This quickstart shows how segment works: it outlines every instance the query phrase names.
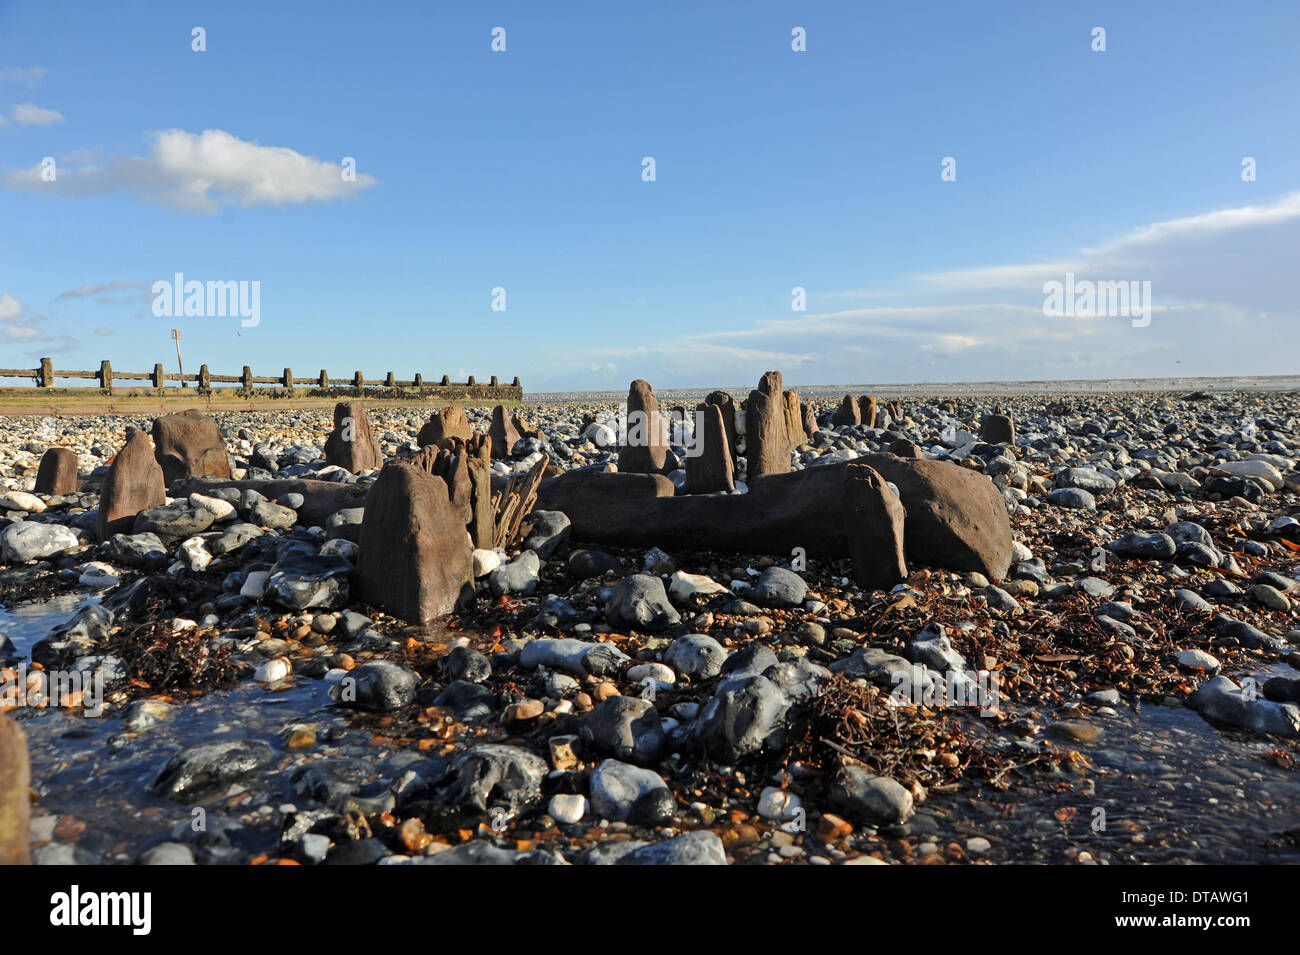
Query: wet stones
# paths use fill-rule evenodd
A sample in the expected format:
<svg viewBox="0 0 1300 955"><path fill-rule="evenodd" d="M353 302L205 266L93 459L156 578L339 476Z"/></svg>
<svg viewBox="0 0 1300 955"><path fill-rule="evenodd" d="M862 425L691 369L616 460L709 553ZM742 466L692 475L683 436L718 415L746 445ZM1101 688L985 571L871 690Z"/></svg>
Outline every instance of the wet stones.
<svg viewBox="0 0 1300 955"><path fill-rule="evenodd" d="M156 458L162 469L166 484L185 478L211 476L228 479L232 476L227 452L216 420L194 408L178 413L163 415L154 420L152 430Z"/></svg>
<svg viewBox="0 0 1300 955"><path fill-rule="evenodd" d="M543 666L579 676L595 675L602 676L614 673L630 658L613 643L593 643L571 638L537 638L526 644L520 654L519 663L522 668L530 670Z"/></svg>
<svg viewBox="0 0 1300 955"><path fill-rule="evenodd" d="M504 406L498 405L493 408L488 435L490 444L492 459L507 459L511 457L514 447L523 437L515 423L518 419L508 416Z"/></svg>
<svg viewBox="0 0 1300 955"><path fill-rule="evenodd" d="M653 389L648 382L638 379L631 383L627 400L627 433L626 444L618 450L618 471L625 473L666 473L669 449L666 438L666 421L660 413L658 401Z"/></svg>
<svg viewBox="0 0 1300 955"><path fill-rule="evenodd" d="M766 475L783 474L790 471L790 440L786 427L786 417L780 372L771 371L764 374L757 389L750 392L746 410L747 481L751 482Z"/></svg>
<svg viewBox="0 0 1300 955"><path fill-rule="evenodd" d="M454 438L468 441L473 432L472 426L460 405L451 405L434 411L429 420L420 430L417 437L417 444L422 447L438 444L445 439Z"/></svg>
<svg viewBox="0 0 1300 955"><path fill-rule="evenodd" d="M614 865L726 865L725 848L721 839L712 831L702 829L688 832L662 842L641 846L617 856Z"/></svg>
<svg viewBox="0 0 1300 955"><path fill-rule="evenodd" d="M548 770L546 762L538 756L518 747L496 744L482 744L466 750L453 766L447 782L442 784L433 806L433 815L447 819L466 815L476 818L490 812L499 813L502 818L512 818L541 799L541 783Z"/></svg>
<svg viewBox="0 0 1300 955"><path fill-rule="evenodd" d="M764 570L751 590L750 595L755 602L767 606L799 606L807 596L808 588L806 582L796 572L777 566L772 566Z"/></svg>
<svg viewBox="0 0 1300 955"><path fill-rule="evenodd" d="M418 679L415 673L407 668L389 660L372 660L357 667L331 688L331 695L337 702L377 712L391 712L402 708L414 701Z"/></svg>
<svg viewBox="0 0 1300 955"><path fill-rule="evenodd" d="M140 511L164 505L166 501L163 470L154 456L154 450L148 436L143 431L132 431L122 449L115 457L104 479L95 526L97 540L104 541L116 533L131 533L135 518Z"/></svg>
<svg viewBox="0 0 1300 955"><path fill-rule="evenodd" d="M1069 509L1095 511L1097 507L1094 496L1089 492L1079 488L1066 487L1056 489L1047 495L1046 500L1052 504Z"/></svg>
<svg viewBox="0 0 1300 955"><path fill-rule="evenodd" d="M725 424L723 408L716 404L705 402L696 406L700 419L700 433L696 435L699 454L687 457L686 466L687 477L686 492L695 494L734 490L734 453ZM731 427L734 434L734 419Z"/></svg>
<svg viewBox="0 0 1300 955"><path fill-rule="evenodd" d="M876 470L866 465L851 463L846 469L843 497L847 525L852 528L848 536L849 551L852 558L855 581L864 589L887 589L907 578L904 550L904 531L905 511L897 496Z"/></svg>
<svg viewBox="0 0 1300 955"><path fill-rule="evenodd" d="M913 813L913 796L907 789L893 779L876 776L864 767L857 765L845 765L833 776L829 789L830 801L847 814L874 825L897 825L907 820Z"/></svg>
<svg viewBox="0 0 1300 955"><path fill-rule="evenodd" d="M78 489L78 462L76 454L70 449L65 447L53 447L46 450L41 459L34 487L35 494L64 495L76 493Z"/></svg>
<svg viewBox="0 0 1300 955"><path fill-rule="evenodd" d="M651 631L662 630L679 622L680 616L669 601L662 582L658 577L642 574L636 574L623 579L614 588L606 605L606 617L611 626Z"/></svg>
<svg viewBox="0 0 1300 955"><path fill-rule="evenodd" d="M704 634L688 634L675 639L664 653L664 662L677 673L688 677L694 682L698 683L719 675L728 656L728 651L712 637Z"/></svg>
<svg viewBox="0 0 1300 955"><path fill-rule="evenodd" d="M729 763L760 751L765 747L779 748L784 738L784 717L789 707L789 702L779 686L762 675L736 676L721 681L715 694L706 704L700 715L696 730L696 740L711 758Z"/></svg>
<svg viewBox="0 0 1300 955"><path fill-rule="evenodd" d="M132 527L132 534L152 533L165 545L169 547L185 539L206 531L214 523L214 514L209 510L191 505L186 500L140 511L135 517Z"/></svg>
<svg viewBox="0 0 1300 955"><path fill-rule="evenodd" d="M353 474L382 467L383 457L379 444L373 435L368 415L363 405L355 400L336 403L334 411L334 428L326 441L324 451L327 464L339 466Z"/></svg>
<svg viewBox="0 0 1300 955"><path fill-rule="evenodd" d="M1110 551L1118 556L1142 559L1167 559L1173 557L1177 551L1177 545L1172 537L1161 533L1135 533L1126 535L1106 545Z"/></svg>
<svg viewBox="0 0 1300 955"><path fill-rule="evenodd" d="M228 785L269 765L273 758L272 750L266 743L252 740L233 740L224 742L199 744L185 748L172 756L149 786L150 792L188 804L220 794Z"/></svg>
<svg viewBox="0 0 1300 955"><path fill-rule="evenodd" d="M497 596L510 595L529 596L535 593L538 585L541 562L539 554L532 550L525 550L512 560L492 571L489 576L489 584L493 594Z"/></svg>
<svg viewBox="0 0 1300 955"><path fill-rule="evenodd" d="M6 716L0 714L0 865L29 865L30 821L30 767L25 737L18 724Z"/></svg>
<svg viewBox="0 0 1300 955"><path fill-rule="evenodd" d="M1012 419L1006 414L989 414L981 421L979 434L981 440L990 444L1014 444L1015 438L1015 429Z"/></svg>
<svg viewBox="0 0 1300 955"><path fill-rule="evenodd" d="M1293 703L1254 698L1226 676L1216 676L1199 687L1187 700L1187 705L1209 719L1258 732L1290 738L1300 737L1300 707Z"/></svg>
<svg viewBox="0 0 1300 955"><path fill-rule="evenodd" d="M666 783L658 773L614 759L604 759L589 775L589 789L592 810L596 817L646 826L654 826L666 822L674 814L676 803Z"/></svg>
<svg viewBox="0 0 1300 955"><path fill-rule="evenodd" d="M660 719L652 701L620 695L611 697L598 705L585 718L580 735L596 751L624 760L643 765L653 762L665 748L666 740Z"/></svg>
<svg viewBox="0 0 1300 955"><path fill-rule="evenodd" d="M551 511L534 509L527 519L529 529L523 545L526 549L536 552L541 561L549 560L557 550L567 543L572 524L566 515L559 511Z"/></svg>
<svg viewBox="0 0 1300 955"><path fill-rule="evenodd" d="M30 521L22 521L10 525L0 532L0 556L5 562L15 564L44 559L58 555L78 546L79 542L74 531L65 525Z"/></svg>
<svg viewBox="0 0 1300 955"><path fill-rule="evenodd" d="M345 606L349 598L349 581L354 568L346 559L335 556L294 553L283 558L274 564L265 583L264 597L291 610L318 609L337 609Z"/></svg>
<svg viewBox="0 0 1300 955"><path fill-rule="evenodd" d="M360 536L361 553L356 574L362 599L412 623L425 623L452 611L460 601L472 599L472 546L461 514L450 500L446 482L414 466L398 462L385 467L368 495Z"/></svg>

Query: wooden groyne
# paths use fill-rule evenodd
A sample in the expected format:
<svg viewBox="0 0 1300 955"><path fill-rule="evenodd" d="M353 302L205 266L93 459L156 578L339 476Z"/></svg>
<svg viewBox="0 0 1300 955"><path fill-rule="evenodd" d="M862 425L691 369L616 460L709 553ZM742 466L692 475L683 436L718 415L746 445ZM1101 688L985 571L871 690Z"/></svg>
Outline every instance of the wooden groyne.
<svg viewBox="0 0 1300 955"><path fill-rule="evenodd" d="M471 376L462 383L442 374L439 380L427 380L418 372L411 380L399 379L391 370L381 378L367 378L360 370L345 378L331 377L325 368L313 377L298 377L287 366L278 376L255 375L248 365L237 375L212 374L207 364L201 365L197 374L166 373L163 363L156 363L151 372L117 371L107 359L101 362L98 370L56 370L50 358L42 358L38 368L0 370L0 383L7 379L26 379L30 384L0 387L0 410L15 411L51 407L118 407L168 405L172 403L255 405L266 401L307 405L348 397L383 402L454 402L466 404L515 404L523 399L522 385L517 375L510 384L502 384L496 375L483 384ZM59 380L94 380L97 386L59 386Z"/></svg>

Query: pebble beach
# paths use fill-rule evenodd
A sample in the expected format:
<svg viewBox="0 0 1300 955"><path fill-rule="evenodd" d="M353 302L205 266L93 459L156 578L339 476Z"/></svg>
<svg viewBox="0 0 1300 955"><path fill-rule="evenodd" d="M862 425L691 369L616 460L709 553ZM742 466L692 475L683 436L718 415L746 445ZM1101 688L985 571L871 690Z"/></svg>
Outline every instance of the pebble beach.
<svg viewBox="0 0 1300 955"><path fill-rule="evenodd" d="M685 410L644 480L656 482L637 533L615 531L641 505L588 501L561 510L559 488L630 470L618 420L647 394L544 396L505 413L465 407L467 428L510 442L490 463L494 492L540 476L539 496L518 537L496 547L464 546L471 579L453 610L419 622L381 606L360 577L364 550L402 546L363 531L379 475L423 454L431 408L365 409L378 459L341 459L328 445L341 420L327 410L219 411L210 416L229 475L169 475L165 496L106 524L100 506L131 443L159 433L150 416L10 416L0 419L0 711L24 730L30 759L30 859L37 864L752 864L1241 863L1300 862L1300 392L1230 380L1213 389L1107 383L1108 390L1006 388L865 396L800 388L776 450L757 424L776 380L718 414L726 441L695 433L697 392L660 392L651 411ZM822 481L818 471L872 474L868 541L831 539L822 523L755 534L743 551L723 535L655 524L673 498L713 498L722 515L782 481ZM922 503L907 474L941 464L1001 508L994 523ZM49 449L66 448L74 476L57 494L37 489ZM352 498L333 511L312 496L319 481ZM926 522L947 522L970 556L958 555ZM701 444L721 475L693 462ZM77 673L73 690L53 678Z"/></svg>

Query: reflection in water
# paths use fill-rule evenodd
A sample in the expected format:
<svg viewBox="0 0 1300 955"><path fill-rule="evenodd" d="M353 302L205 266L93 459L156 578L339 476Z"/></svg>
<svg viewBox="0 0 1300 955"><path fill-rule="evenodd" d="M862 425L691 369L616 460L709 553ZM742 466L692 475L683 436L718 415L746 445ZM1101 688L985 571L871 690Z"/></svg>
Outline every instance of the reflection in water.
<svg viewBox="0 0 1300 955"><path fill-rule="evenodd" d="M993 846L987 857L998 862L1067 861L1078 850L1115 862L1300 862L1300 773L1279 769L1263 758L1276 744L1217 730L1188 709L1145 705L1136 712L1122 705L1115 716L1093 715L1106 732L1100 742L1080 747L1093 768L1080 774L1030 777L1004 793L987 788L930 796L911 825L913 842L985 836ZM57 840L75 845L78 861L125 862L198 817L194 810L149 794L147 786L176 749L199 742L249 737L270 743L278 757L270 770L206 805L209 826L223 818L238 826L241 849L275 852L286 807L315 808L317 804L294 786L294 772L321 760L359 786L391 779L413 754L379 742L330 702L325 681L297 677L274 691L251 682L181 704L173 717L137 734L126 733L119 709L98 720L56 709L15 711L27 734L32 761L34 836L50 838L57 818ZM0 611L0 628L24 654L51 628L73 614L86 597L70 595ZM298 723L316 727L316 744L299 752L285 747L286 730ZM1287 670L1278 666L1254 674L1261 680ZM1018 746L1005 732L989 745Z"/></svg>

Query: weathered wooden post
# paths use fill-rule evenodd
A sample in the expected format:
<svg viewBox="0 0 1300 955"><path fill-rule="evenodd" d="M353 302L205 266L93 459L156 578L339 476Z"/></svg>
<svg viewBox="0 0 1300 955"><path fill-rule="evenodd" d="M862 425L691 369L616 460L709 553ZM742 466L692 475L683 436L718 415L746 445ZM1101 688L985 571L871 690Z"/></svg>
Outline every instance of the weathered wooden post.
<svg viewBox="0 0 1300 955"><path fill-rule="evenodd" d="M29 865L30 823L30 766L25 737L19 724L0 714L0 865Z"/></svg>
<svg viewBox="0 0 1300 955"><path fill-rule="evenodd" d="M499 383L498 376L492 375L490 379L490 387L497 387Z"/></svg>
<svg viewBox="0 0 1300 955"><path fill-rule="evenodd" d="M448 386L450 383L449 375L444 374L440 382L442 386Z"/></svg>
<svg viewBox="0 0 1300 955"><path fill-rule="evenodd" d="M392 389L396 389L396 382L394 373L390 371L386 374L385 387Z"/></svg>
<svg viewBox="0 0 1300 955"><path fill-rule="evenodd" d="M198 379L198 386L200 391L207 392L211 392L211 378L208 366L204 363L200 369Z"/></svg>
<svg viewBox="0 0 1300 955"><path fill-rule="evenodd" d="M469 386L475 386L476 382L474 374L468 377L467 384Z"/></svg>
<svg viewBox="0 0 1300 955"><path fill-rule="evenodd" d="M294 392L294 382L291 369L286 367L283 372L283 387L287 390L288 396L292 397Z"/></svg>
<svg viewBox="0 0 1300 955"><path fill-rule="evenodd" d="M40 371L39 375L40 381L39 387L44 388L53 388L55 385L55 379L52 361L50 358L41 358L40 363Z"/></svg>
<svg viewBox="0 0 1300 955"><path fill-rule="evenodd" d="M424 385L422 375L423 374L417 373L414 376L413 383L417 393L422 394Z"/></svg>
<svg viewBox="0 0 1300 955"><path fill-rule="evenodd" d="M364 380L362 372L358 370L355 373L353 379L353 387L356 391L358 395L362 395L364 388Z"/></svg>
<svg viewBox="0 0 1300 955"><path fill-rule="evenodd" d="M319 377L319 387L323 390L328 390L329 384L328 375L326 369L321 369Z"/></svg>
<svg viewBox="0 0 1300 955"><path fill-rule="evenodd" d="M152 378L154 387L160 391L165 388L165 373L163 363L155 363L154 370Z"/></svg>
<svg viewBox="0 0 1300 955"><path fill-rule="evenodd" d="M513 380L512 385L514 387L521 387L521 382L519 376L516 375Z"/></svg>
<svg viewBox="0 0 1300 955"><path fill-rule="evenodd" d="M241 386L244 391L251 393L253 386L251 367L247 365L243 367L241 379Z"/></svg>
<svg viewBox="0 0 1300 955"><path fill-rule="evenodd" d="M101 389L103 389L107 394L111 395L113 390L113 380L111 363L107 360L102 360L99 375Z"/></svg>

